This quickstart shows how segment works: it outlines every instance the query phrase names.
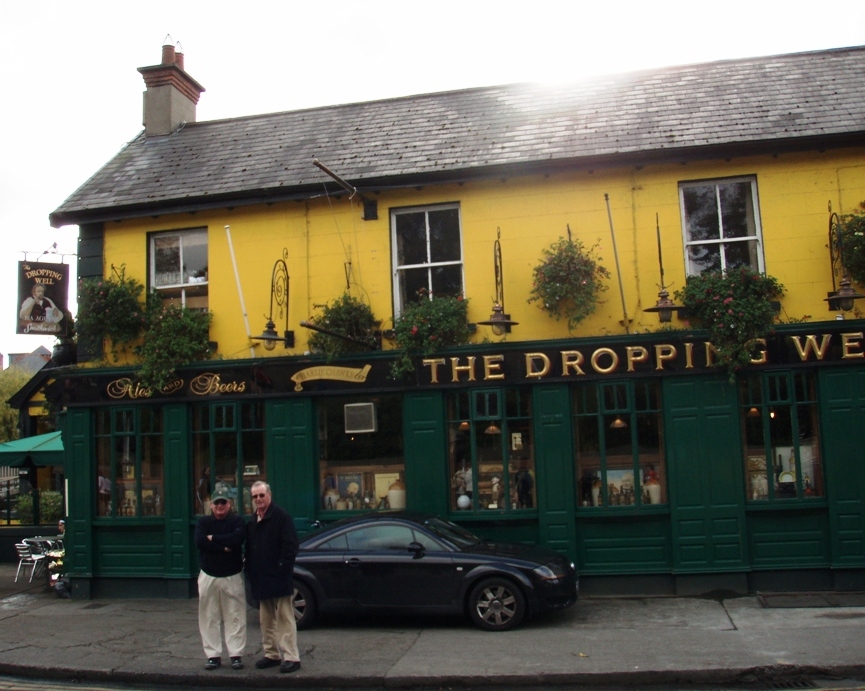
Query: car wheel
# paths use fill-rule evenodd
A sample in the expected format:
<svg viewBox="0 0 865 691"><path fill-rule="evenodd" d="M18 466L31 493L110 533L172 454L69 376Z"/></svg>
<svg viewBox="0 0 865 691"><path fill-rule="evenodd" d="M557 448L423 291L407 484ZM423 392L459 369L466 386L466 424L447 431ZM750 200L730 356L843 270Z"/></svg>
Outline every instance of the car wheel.
<svg viewBox="0 0 865 691"><path fill-rule="evenodd" d="M315 599L313 592L306 584L298 580L294 580L294 598L293 603L295 615L296 628L299 630L309 628L315 619L317 613Z"/></svg>
<svg viewBox="0 0 865 691"><path fill-rule="evenodd" d="M505 631L517 627L522 621L526 612L526 605L525 598L522 592L512 581L502 578L491 578L480 581L471 592L469 600L469 613L474 623L482 629L494 631Z"/></svg>

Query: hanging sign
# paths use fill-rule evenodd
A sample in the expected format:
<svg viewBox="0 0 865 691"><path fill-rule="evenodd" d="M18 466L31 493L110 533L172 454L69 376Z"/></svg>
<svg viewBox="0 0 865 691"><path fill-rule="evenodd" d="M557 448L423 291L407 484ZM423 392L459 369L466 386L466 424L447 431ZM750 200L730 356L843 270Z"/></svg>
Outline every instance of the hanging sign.
<svg viewBox="0 0 865 691"><path fill-rule="evenodd" d="M61 336L66 335L69 327L68 290L69 264L39 263L23 261L18 263L18 301L17 306L18 316L16 333L21 334L48 335Z"/></svg>

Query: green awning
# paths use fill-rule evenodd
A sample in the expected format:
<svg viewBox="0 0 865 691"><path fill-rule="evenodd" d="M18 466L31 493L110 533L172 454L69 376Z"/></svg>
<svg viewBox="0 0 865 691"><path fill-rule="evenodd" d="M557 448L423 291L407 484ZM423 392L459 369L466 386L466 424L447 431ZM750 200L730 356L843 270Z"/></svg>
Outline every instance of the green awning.
<svg viewBox="0 0 865 691"><path fill-rule="evenodd" d="M29 458L35 466L64 465L64 448L60 432L52 432L0 444L0 466L20 467L27 463Z"/></svg>

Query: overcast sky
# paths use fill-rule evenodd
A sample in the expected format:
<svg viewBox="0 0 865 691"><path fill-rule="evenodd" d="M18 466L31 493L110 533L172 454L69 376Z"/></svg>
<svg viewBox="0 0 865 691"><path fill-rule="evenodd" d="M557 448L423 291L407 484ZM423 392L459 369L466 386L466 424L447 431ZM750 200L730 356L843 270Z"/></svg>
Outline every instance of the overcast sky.
<svg viewBox="0 0 865 691"><path fill-rule="evenodd" d="M865 2L861 0L728 0L724 2L608 0L604 2L471 0L423 2L379 0L307 2L280 0L138 2L82 0L41 0L34 2L2 0L0 7L0 74L3 93L0 179L2 244L0 251L0 315L0 351L5 355L53 346L54 338L15 335L17 308L16 262L36 259L57 244L57 255L44 256L74 264L78 227L50 228L47 215L141 131L143 81L137 67L159 64L166 34L183 48L186 71L206 89L196 110L199 121L504 83L577 81L588 76L663 66L865 44Z"/></svg>

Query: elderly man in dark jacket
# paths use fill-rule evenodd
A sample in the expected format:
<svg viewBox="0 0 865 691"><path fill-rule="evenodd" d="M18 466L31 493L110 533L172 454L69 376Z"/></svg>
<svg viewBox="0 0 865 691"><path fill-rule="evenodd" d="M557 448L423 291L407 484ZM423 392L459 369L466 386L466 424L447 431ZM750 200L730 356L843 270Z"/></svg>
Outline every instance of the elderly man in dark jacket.
<svg viewBox="0 0 865 691"><path fill-rule="evenodd" d="M247 525L247 535L245 569L251 588L253 597L260 602L259 610L264 657L256 662L255 666L260 669L279 665L282 673L296 672L300 667L293 599L293 567L299 547L297 535L292 518L287 512L273 503L269 484L262 482L255 482L250 489L256 511Z"/></svg>

